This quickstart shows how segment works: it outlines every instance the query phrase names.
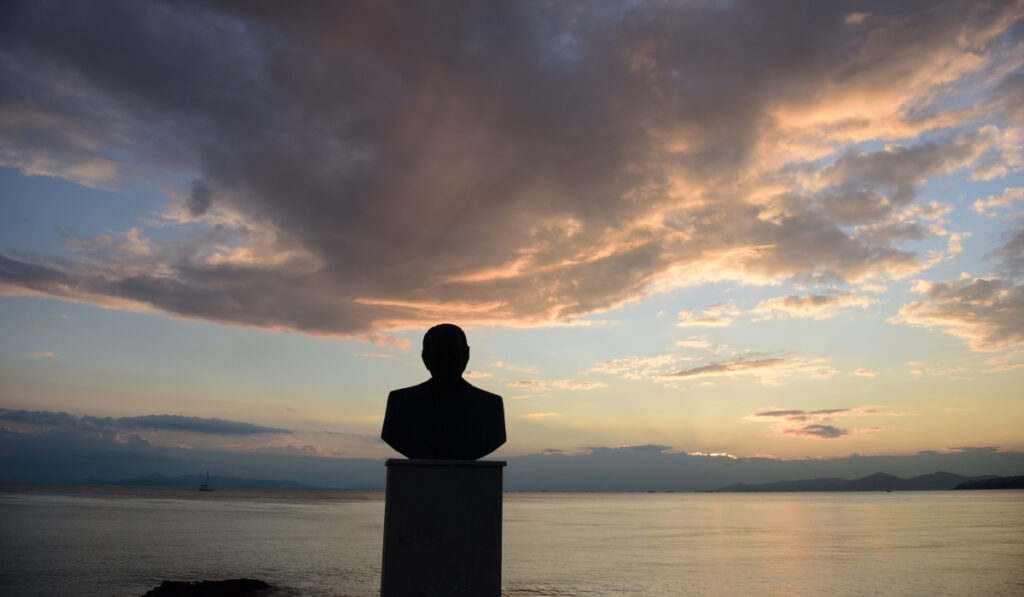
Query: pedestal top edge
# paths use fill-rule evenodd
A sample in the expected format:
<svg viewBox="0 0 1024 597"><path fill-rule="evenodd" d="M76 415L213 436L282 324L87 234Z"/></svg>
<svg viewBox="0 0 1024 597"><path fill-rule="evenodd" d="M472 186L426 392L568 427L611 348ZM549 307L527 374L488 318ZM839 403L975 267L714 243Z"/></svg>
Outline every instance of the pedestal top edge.
<svg viewBox="0 0 1024 597"><path fill-rule="evenodd" d="M507 461L487 460L459 460L437 459L399 459L393 458L386 461L386 466L421 467L463 467L467 468L480 467L485 468L504 467L507 465Z"/></svg>

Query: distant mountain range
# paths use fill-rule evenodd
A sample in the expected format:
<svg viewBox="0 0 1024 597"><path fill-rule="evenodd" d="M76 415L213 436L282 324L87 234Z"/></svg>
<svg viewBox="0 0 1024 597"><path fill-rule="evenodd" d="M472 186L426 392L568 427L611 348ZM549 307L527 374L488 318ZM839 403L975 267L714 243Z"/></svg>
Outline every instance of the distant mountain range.
<svg viewBox="0 0 1024 597"><path fill-rule="evenodd" d="M961 483L987 480L994 477L989 476L969 477L946 472L938 472L904 479L885 473L877 473L860 479L852 480L840 478L821 478L750 485L741 483L720 488L712 491L717 492L805 492L828 491L877 491L948 490L957 488Z"/></svg>
<svg viewBox="0 0 1024 597"><path fill-rule="evenodd" d="M110 480L91 477L82 480L79 484L169 487L192 487L197 488L206 481L206 477L202 475L188 475L169 477L154 473L136 477ZM292 481L253 479L247 479L231 477L213 476L209 478L209 485L214 488L251 489L315 489L317 488Z"/></svg>

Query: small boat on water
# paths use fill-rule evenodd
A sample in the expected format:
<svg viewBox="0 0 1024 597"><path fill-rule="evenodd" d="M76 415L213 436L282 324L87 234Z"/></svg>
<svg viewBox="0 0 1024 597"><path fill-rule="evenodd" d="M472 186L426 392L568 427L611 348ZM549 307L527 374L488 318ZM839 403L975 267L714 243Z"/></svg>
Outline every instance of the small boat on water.
<svg viewBox="0 0 1024 597"><path fill-rule="evenodd" d="M199 486L199 491L204 492L212 492L213 488L210 486L209 479L209 473L210 472L206 471L206 481Z"/></svg>

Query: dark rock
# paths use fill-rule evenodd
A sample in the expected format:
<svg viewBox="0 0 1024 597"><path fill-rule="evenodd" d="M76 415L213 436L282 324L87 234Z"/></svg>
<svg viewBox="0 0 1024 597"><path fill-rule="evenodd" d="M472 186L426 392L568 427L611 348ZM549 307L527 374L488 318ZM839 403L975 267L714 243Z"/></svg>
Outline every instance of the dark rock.
<svg viewBox="0 0 1024 597"><path fill-rule="evenodd" d="M274 587L260 580L241 578L216 581L163 581L160 586L147 592L143 597L260 597L268 594Z"/></svg>

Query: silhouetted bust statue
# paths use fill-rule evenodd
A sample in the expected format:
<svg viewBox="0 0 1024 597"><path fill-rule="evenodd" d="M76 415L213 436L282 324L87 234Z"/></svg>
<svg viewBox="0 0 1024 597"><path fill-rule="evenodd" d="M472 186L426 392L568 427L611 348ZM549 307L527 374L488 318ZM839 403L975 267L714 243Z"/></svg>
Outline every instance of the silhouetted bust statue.
<svg viewBox="0 0 1024 597"><path fill-rule="evenodd" d="M432 378L418 385L393 391L389 394L381 438L394 449L410 459L445 459L476 460L494 451L506 441L502 397L477 388L461 378L469 359L469 349L464 332L454 324L441 324L429 329L423 338L422 359Z"/></svg>

